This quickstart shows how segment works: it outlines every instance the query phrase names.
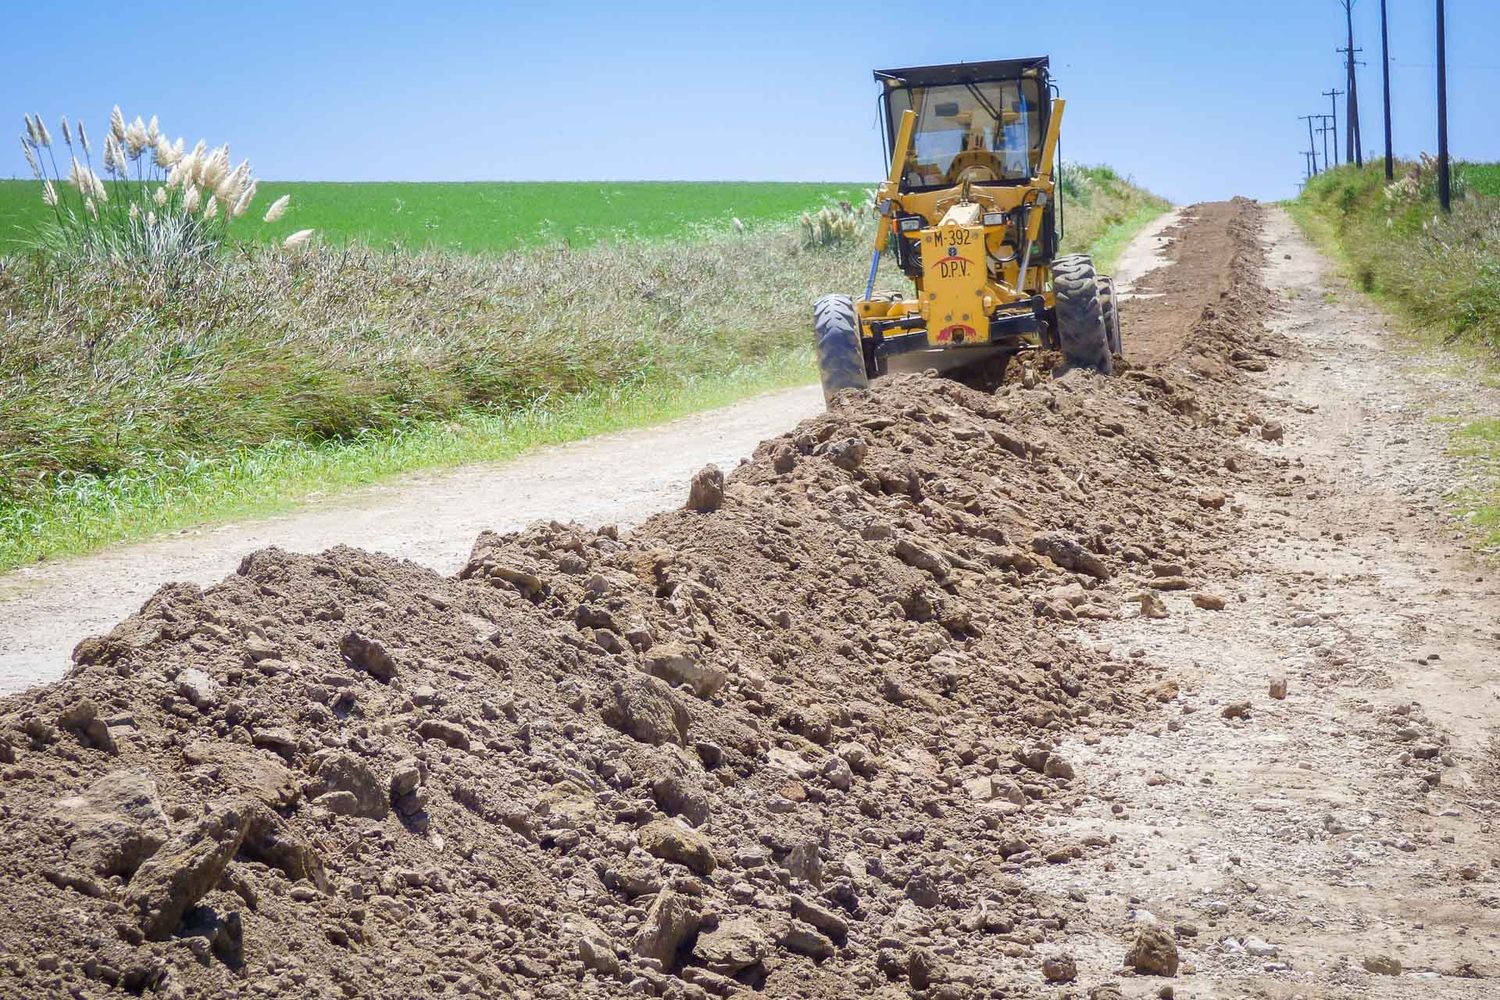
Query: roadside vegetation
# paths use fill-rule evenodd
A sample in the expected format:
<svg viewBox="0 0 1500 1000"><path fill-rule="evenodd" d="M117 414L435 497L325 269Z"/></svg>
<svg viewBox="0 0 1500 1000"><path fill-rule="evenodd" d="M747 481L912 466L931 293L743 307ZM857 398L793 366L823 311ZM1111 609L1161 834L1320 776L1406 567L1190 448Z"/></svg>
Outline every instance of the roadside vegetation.
<svg viewBox="0 0 1500 1000"><path fill-rule="evenodd" d="M1397 180L1387 185L1382 164L1335 169L1311 180L1290 210L1309 235L1342 262L1357 286L1391 308L1416 338L1441 345L1471 367L1500 373L1500 164L1457 164L1454 170L1453 213L1444 216L1438 205L1435 163L1425 155L1421 161L1398 164ZM1478 485L1457 499L1488 545L1500 545L1500 422L1488 417L1456 428L1453 448L1476 469Z"/></svg>
<svg viewBox="0 0 1500 1000"><path fill-rule="evenodd" d="M1119 256L1134 236L1172 207L1166 200L1138 186L1107 166L1067 166L1061 171L1060 186L1064 200L1064 248L1066 252L1091 252L1101 273L1112 274Z"/></svg>
<svg viewBox="0 0 1500 1000"><path fill-rule="evenodd" d="M862 286L871 224L859 190L856 210L801 187L778 197L816 199L774 221L692 227L672 238L608 238L580 248L552 242L523 250L482 254L366 246L340 232L260 244L217 229L201 253L156 253L104 240L86 224L38 238L0 262L0 569L228 516L275 511L310 493L327 493L403 471L509 457L527 447L665 419L814 377L806 341L809 303L823 291ZM1143 199L1113 176L1079 189L1067 242L1082 247L1139 217ZM258 220L281 199L275 186L262 184L239 215ZM86 178L61 195L81 202ZM142 187L149 202L166 179ZM467 185L452 185L459 210Z"/></svg>

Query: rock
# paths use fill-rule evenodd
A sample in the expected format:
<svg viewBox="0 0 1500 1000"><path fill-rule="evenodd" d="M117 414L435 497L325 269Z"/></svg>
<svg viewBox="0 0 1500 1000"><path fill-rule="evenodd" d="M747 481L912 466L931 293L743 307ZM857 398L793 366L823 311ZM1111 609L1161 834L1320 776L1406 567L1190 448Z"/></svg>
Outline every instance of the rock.
<svg viewBox="0 0 1500 1000"><path fill-rule="evenodd" d="M270 727L262 729L257 728L253 731L251 741L253 746L269 750L289 761L294 760L298 747L298 741L288 728L282 727Z"/></svg>
<svg viewBox="0 0 1500 1000"><path fill-rule="evenodd" d="M699 936L692 954L712 972L725 976L733 976L745 969L760 965L769 952L770 942L754 919L747 917L738 917L725 921L712 931Z"/></svg>
<svg viewBox="0 0 1500 1000"><path fill-rule="evenodd" d="M778 937L777 942L784 949L819 960L827 959L835 953L834 943L812 925L803 921L793 919Z"/></svg>
<svg viewBox="0 0 1500 1000"><path fill-rule="evenodd" d="M462 728L452 723L436 719L422 720L416 730L423 739L436 739L455 749L466 750L471 749L471 741L467 732Z"/></svg>
<svg viewBox="0 0 1500 1000"><path fill-rule="evenodd" d="M1077 977L1077 968L1074 959L1067 955L1056 955L1043 960L1041 968L1044 979L1050 983L1066 983L1073 982Z"/></svg>
<svg viewBox="0 0 1500 1000"><path fill-rule="evenodd" d="M175 683L177 692L194 706L205 711L215 706L220 699L221 689L217 681L202 670L191 667L180 671L176 678Z"/></svg>
<svg viewBox="0 0 1500 1000"><path fill-rule="evenodd" d="M701 513L710 513L720 509L724 501L724 475L716 465L709 464L692 477L686 508Z"/></svg>
<svg viewBox="0 0 1500 1000"><path fill-rule="evenodd" d="M1252 703L1247 700L1230 703L1221 710L1221 714L1225 719L1248 718L1252 711Z"/></svg>
<svg viewBox="0 0 1500 1000"><path fill-rule="evenodd" d="M797 460L797 451L790 445L784 442L776 446L772 454L772 462L775 473L784 475L791 472L795 467Z"/></svg>
<svg viewBox="0 0 1500 1000"><path fill-rule="evenodd" d="M390 780L390 793L393 800L399 799L416 790L425 781L425 766L414 758L408 757L397 763Z"/></svg>
<svg viewBox="0 0 1500 1000"><path fill-rule="evenodd" d="M864 440L858 437L850 437L821 444L814 452L825 456L837 467L852 472L862 464L866 457L868 449Z"/></svg>
<svg viewBox="0 0 1500 1000"><path fill-rule="evenodd" d="M646 915L633 943L633 952L641 957L656 960L665 965L671 964L679 948L693 935L697 933L701 918L687 896L672 889L665 889L659 893Z"/></svg>
<svg viewBox="0 0 1500 1000"><path fill-rule="evenodd" d="M616 976L621 965L609 936L594 922L584 917L575 915L568 918L564 925L565 931L576 939L578 956L585 966L604 976Z"/></svg>
<svg viewBox="0 0 1500 1000"><path fill-rule="evenodd" d="M603 709L603 722L641 742L656 745L667 743L686 745L690 716L675 692L661 680L641 673L629 673L611 685L611 695Z"/></svg>
<svg viewBox="0 0 1500 1000"><path fill-rule="evenodd" d="M1250 955L1258 957L1276 957L1280 951L1278 947L1260 938L1251 936L1244 940L1243 946Z"/></svg>
<svg viewBox="0 0 1500 1000"><path fill-rule="evenodd" d="M1180 683L1173 679L1165 679L1147 688L1147 692L1157 701L1164 704L1174 701L1180 694Z"/></svg>
<svg viewBox="0 0 1500 1000"><path fill-rule="evenodd" d="M1225 505L1226 496L1222 490L1210 488L1204 490L1197 495L1196 500L1199 505L1207 509L1220 509Z"/></svg>
<svg viewBox="0 0 1500 1000"><path fill-rule="evenodd" d="M239 848L247 827L247 813L237 802L217 808L176 834L140 866L131 881L125 899L125 907L138 916L142 931L149 940L165 940L173 933L186 911L219 882L225 867Z"/></svg>
<svg viewBox="0 0 1500 1000"><path fill-rule="evenodd" d="M306 880L325 893L329 888L321 858L312 845L305 840L275 812L261 804L250 804L246 810L247 818L246 831L239 850L243 856L278 869L291 881Z"/></svg>
<svg viewBox="0 0 1500 1000"><path fill-rule="evenodd" d="M382 683L389 683L399 674L399 668L393 657L380 642L356 632L350 632L344 636L340 642L340 652L352 666L363 671Z"/></svg>
<svg viewBox="0 0 1500 1000"><path fill-rule="evenodd" d="M1169 613L1162 600L1158 594L1150 590L1139 592L1136 598L1140 606L1140 616L1149 619L1164 619L1169 617Z"/></svg>
<svg viewBox="0 0 1500 1000"><path fill-rule="evenodd" d="M1279 443L1283 441L1284 437L1284 429L1281 423L1275 421L1271 421L1263 424L1260 429L1261 437L1266 441Z"/></svg>
<svg viewBox="0 0 1500 1000"><path fill-rule="evenodd" d="M1272 699L1279 700L1284 700L1288 694L1288 682L1286 678L1276 678L1271 680L1269 687L1269 695Z"/></svg>
<svg viewBox="0 0 1500 1000"><path fill-rule="evenodd" d="M246 639L245 652L245 660L251 664L258 663L264 660L280 658L281 650L277 645L262 635L252 634Z"/></svg>
<svg viewBox="0 0 1500 1000"><path fill-rule="evenodd" d="M353 799L353 815L379 819L388 814L390 805L386 792L370 767L361 758L347 751L336 751L322 758L316 771L317 787L324 797L331 792L347 792Z"/></svg>
<svg viewBox="0 0 1500 1000"><path fill-rule="evenodd" d="M1366 956L1361 963L1364 969L1372 974L1388 976L1400 976L1404 970L1401 962L1393 956L1381 954Z"/></svg>
<svg viewBox="0 0 1500 1000"><path fill-rule="evenodd" d="M1088 575L1103 580L1110 576L1108 569L1101 559L1074 540L1058 533L1045 533L1032 539L1032 551L1050 559L1059 567Z"/></svg>
<svg viewBox="0 0 1500 1000"><path fill-rule="evenodd" d="M1227 603L1224 597L1214 594L1203 592L1196 592L1191 595L1191 599L1194 605L1201 609L1215 611L1223 610Z"/></svg>
<svg viewBox="0 0 1500 1000"><path fill-rule="evenodd" d="M1143 925L1138 929L1135 939L1125 954L1125 963L1139 974L1171 977L1177 974L1179 959L1175 941L1169 932L1157 925Z"/></svg>
<svg viewBox="0 0 1500 1000"><path fill-rule="evenodd" d="M661 819L649 823L637 832L637 841L644 850L656 857L687 866L702 876L711 874L717 865L710 843L704 835L674 819Z"/></svg>
<svg viewBox="0 0 1500 1000"><path fill-rule="evenodd" d="M215 740L204 740L189 744L182 752L183 764L205 769L231 794L242 794L273 809L284 809L294 804L301 795L296 776L278 760L237 745Z"/></svg>
<svg viewBox="0 0 1500 1000"><path fill-rule="evenodd" d="M784 868L793 878L815 886L822 885L822 864L821 853L817 839L806 838L796 843L787 854L783 862Z"/></svg>
<svg viewBox="0 0 1500 1000"><path fill-rule="evenodd" d="M58 718L58 726L75 732L84 744L104 751L110 754L118 754L118 746L106 723L100 719L94 702L88 699L82 699L61 713Z"/></svg>
<svg viewBox="0 0 1500 1000"><path fill-rule="evenodd" d="M699 663L697 654L680 644L668 643L651 648L642 658L641 667L649 674L674 685L687 684L698 697L708 697L717 692L727 680L727 674L722 668Z"/></svg>
<svg viewBox="0 0 1500 1000"><path fill-rule="evenodd" d="M112 772L91 783L82 793L57 801L48 819L63 844L65 870L75 870L103 877L115 876L128 877L168 840L168 827L155 784L146 767Z"/></svg>
<svg viewBox="0 0 1500 1000"><path fill-rule="evenodd" d="M790 895L791 913L794 918L808 923L836 941L846 940L849 930L847 921L837 913L794 893Z"/></svg>
<svg viewBox="0 0 1500 1000"><path fill-rule="evenodd" d="M1124 996L1118 984L1112 983L1105 983L1090 989L1087 1000L1124 1000Z"/></svg>
<svg viewBox="0 0 1500 1000"><path fill-rule="evenodd" d="M1044 768L1045 776L1058 779L1069 780L1075 776L1075 771L1071 764L1054 753L1049 756Z"/></svg>

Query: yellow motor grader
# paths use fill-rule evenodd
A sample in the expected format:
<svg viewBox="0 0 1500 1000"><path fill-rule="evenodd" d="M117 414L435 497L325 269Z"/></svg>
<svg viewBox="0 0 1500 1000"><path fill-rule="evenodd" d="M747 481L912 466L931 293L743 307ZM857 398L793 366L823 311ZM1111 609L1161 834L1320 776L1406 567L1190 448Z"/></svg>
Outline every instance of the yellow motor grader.
<svg viewBox="0 0 1500 1000"><path fill-rule="evenodd" d="M1097 274L1089 255L1057 253L1064 215L1057 184L1059 137L1065 102L1056 96L1046 57L875 71L890 173L876 193L877 228L868 281L862 299L837 293L820 298L813 309L816 346L825 397L847 388L862 388L892 367L970 369L982 365L996 382L1013 356L1038 347L1061 351L1068 365L1108 371L1120 347L1119 312L1112 279ZM914 287L909 293L874 290L881 255L891 255Z"/></svg>

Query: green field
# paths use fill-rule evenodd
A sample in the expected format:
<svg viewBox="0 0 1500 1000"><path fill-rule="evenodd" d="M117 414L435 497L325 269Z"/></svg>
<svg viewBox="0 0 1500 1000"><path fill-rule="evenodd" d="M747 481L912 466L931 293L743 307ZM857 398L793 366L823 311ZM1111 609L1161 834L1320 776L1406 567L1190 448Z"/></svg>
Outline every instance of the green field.
<svg viewBox="0 0 1500 1000"><path fill-rule="evenodd" d="M378 248L428 249L437 248L486 253L550 244L580 247L619 238L672 238L705 231L728 231L736 218L749 227L781 222L836 200L863 201L867 187L857 183L695 182L375 182L371 183L261 182L252 213L237 222L231 230L246 239L278 241L297 229L312 228L326 241L340 244L351 239ZM0 181L0 253L23 244L29 227L48 217L36 181ZM283 194L292 195L288 212L273 225L259 222L265 207Z"/></svg>
<svg viewBox="0 0 1500 1000"><path fill-rule="evenodd" d="M1458 170L1469 190L1481 195L1500 198L1500 164L1465 164L1458 165Z"/></svg>

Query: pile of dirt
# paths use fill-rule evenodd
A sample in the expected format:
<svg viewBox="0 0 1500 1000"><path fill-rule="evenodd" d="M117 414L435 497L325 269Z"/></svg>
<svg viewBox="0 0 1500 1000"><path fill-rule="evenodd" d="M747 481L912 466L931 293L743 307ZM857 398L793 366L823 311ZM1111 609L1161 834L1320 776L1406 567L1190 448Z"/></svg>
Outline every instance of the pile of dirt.
<svg viewBox="0 0 1500 1000"><path fill-rule="evenodd" d="M328 996L718 996L754 989L770 997L1023 996L1063 970L1045 943L1076 914L1077 903L1027 893L1014 873L1109 849L1102 837L1059 843L1039 834L1039 819L1087 795L1087 780L1053 750L1059 733L1135 724L1161 678L1142 658L1112 659L1082 642L1074 622L1161 612L1159 591L1202 587L1240 519L1222 490L1270 462L1233 442L1258 424L1220 399L1204 374L1134 368L1113 379L1085 373L987 395L931 376L896 376L768 443L727 478L705 469L684 509L659 515L628 534L552 523L507 536L483 534L456 578L351 548L305 556L263 549L216 587L167 586L111 634L82 642L67 680L0 702L0 980L5 995ZM1239 204L1227 271L1236 286L1253 284L1255 206ZM1247 334L1198 314L1205 357L1228 358ZM1251 317L1253 294L1240 289L1225 297Z"/></svg>

